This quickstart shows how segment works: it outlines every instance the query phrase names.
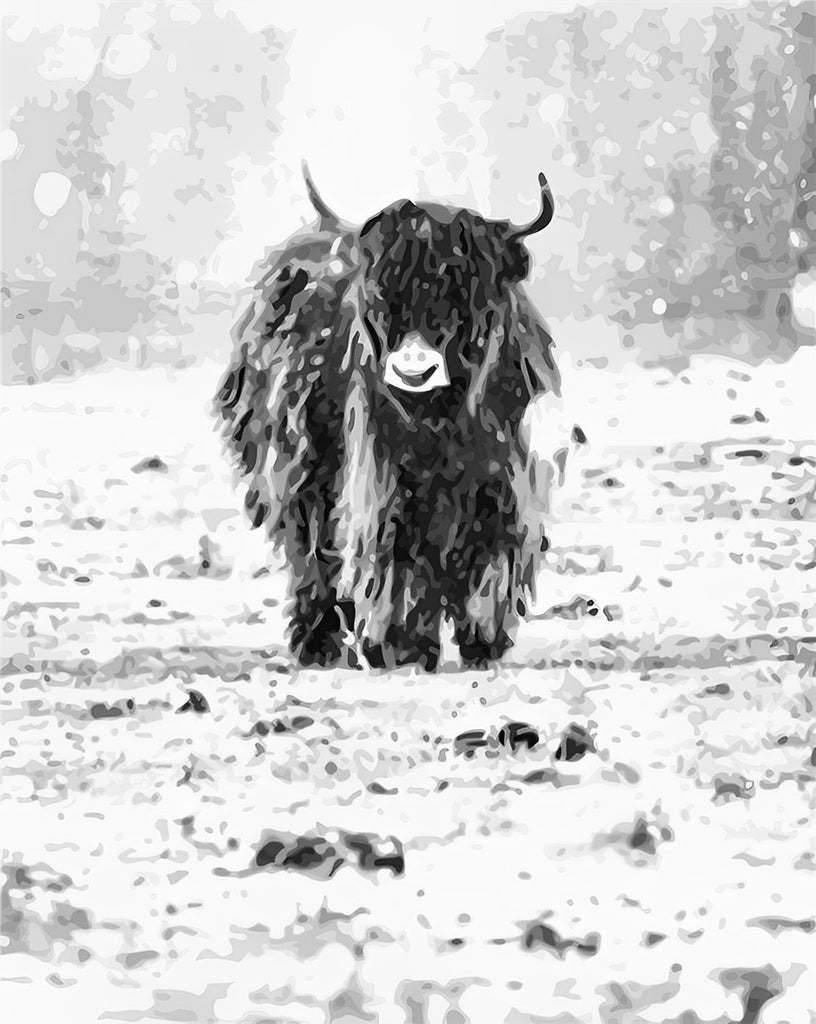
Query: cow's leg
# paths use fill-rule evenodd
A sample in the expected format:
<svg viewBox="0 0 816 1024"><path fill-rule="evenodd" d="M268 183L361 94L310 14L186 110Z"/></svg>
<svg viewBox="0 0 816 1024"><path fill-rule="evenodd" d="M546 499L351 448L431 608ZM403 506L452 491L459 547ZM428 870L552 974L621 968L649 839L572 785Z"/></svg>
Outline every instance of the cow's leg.
<svg viewBox="0 0 816 1024"><path fill-rule="evenodd" d="M458 592L453 601L454 638L465 667L482 668L499 659L513 644L511 633L514 614L512 607L514 567L519 554L515 530L514 500L511 489L503 487L497 495L491 489L479 491L475 504L475 514L470 517L457 542L460 569Z"/></svg>
<svg viewBox="0 0 816 1024"><path fill-rule="evenodd" d="M345 630L354 628L354 611L352 602L338 600L337 583L341 569L341 559L337 549L333 514L339 483L342 452L339 442L339 429L334 435L328 430L315 430L312 440L314 459L310 472L297 491L290 505L292 543L287 546L293 590L290 629L290 646L301 665L308 666L327 666L337 663L343 656Z"/></svg>
<svg viewBox="0 0 816 1024"><path fill-rule="evenodd" d="M353 629L353 612L346 607L346 602L339 603L334 585L339 569L337 561L329 551L317 549L309 557L307 571L296 581L290 628L290 645L299 662L305 666L329 666L341 660L344 649L344 636L346 629Z"/></svg>
<svg viewBox="0 0 816 1024"><path fill-rule="evenodd" d="M509 614L509 606L507 598L491 592L487 614L483 610L477 620L466 611L455 627L455 642L459 648L463 666L467 668L485 668L502 657L513 645L510 633L506 627ZM477 599L484 602L485 598L481 597Z"/></svg>
<svg viewBox="0 0 816 1024"><path fill-rule="evenodd" d="M440 639L441 611L437 608L424 607L424 603L411 609L402 622L392 623L387 627L384 642L364 640L362 646L363 652L370 667L378 669L385 669L411 665L416 665L429 672L436 672L440 655Z"/></svg>
<svg viewBox="0 0 816 1024"><path fill-rule="evenodd" d="M442 576L440 539L447 532L439 526L446 511L445 496L425 488L411 496L406 504L407 516L397 549L395 561L400 577L400 598L393 603L399 614L394 626L392 642L400 665L418 665L426 671L436 672L441 652L441 639L440 632L442 613L441 598L444 592L444 582Z"/></svg>
<svg viewBox="0 0 816 1024"><path fill-rule="evenodd" d="M511 625L510 590L507 584L508 576L508 559L506 553L490 558L480 559L478 565L473 567L473 574L469 587L452 604L453 609L454 639L459 649L464 668L483 668L500 659L504 653L512 647Z"/></svg>
<svg viewBox="0 0 816 1024"><path fill-rule="evenodd" d="M405 589L406 605L402 621L393 627L390 640L395 651L398 665L417 665L426 671L433 672L437 669L441 651L440 630L442 613L436 581L430 578L428 574L421 571L424 567L406 566L406 573L411 573Z"/></svg>
<svg viewBox="0 0 816 1024"><path fill-rule="evenodd" d="M363 640L363 653L372 668L392 668L409 665L417 665L429 672L435 671L439 663L441 612L438 581L426 548L424 531L416 526L416 511L411 502L404 502L401 508L400 522L395 531L392 553L392 582L390 598L390 616L381 641Z"/></svg>

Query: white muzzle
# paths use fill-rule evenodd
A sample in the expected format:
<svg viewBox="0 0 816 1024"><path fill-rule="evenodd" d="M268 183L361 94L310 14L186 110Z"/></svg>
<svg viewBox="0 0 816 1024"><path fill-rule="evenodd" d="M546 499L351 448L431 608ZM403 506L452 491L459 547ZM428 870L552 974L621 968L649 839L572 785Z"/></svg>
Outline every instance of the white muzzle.
<svg viewBox="0 0 816 1024"><path fill-rule="evenodd" d="M417 333L407 334L399 347L386 357L384 379L387 385L408 392L418 393L449 385L450 379L442 352L434 348Z"/></svg>

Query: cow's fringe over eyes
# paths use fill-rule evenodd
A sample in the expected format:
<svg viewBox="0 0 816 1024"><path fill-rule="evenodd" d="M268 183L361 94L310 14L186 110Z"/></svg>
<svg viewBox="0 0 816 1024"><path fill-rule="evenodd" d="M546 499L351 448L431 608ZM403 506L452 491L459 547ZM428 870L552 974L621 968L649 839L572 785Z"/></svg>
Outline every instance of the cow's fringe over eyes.
<svg viewBox="0 0 816 1024"><path fill-rule="evenodd" d="M521 256L506 253L499 230L464 210L440 217L439 208L397 203L359 232L324 214L315 229L300 232L270 257L249 304L233 331L234 353L216 398L216 413L244 484L247 515L286 556L292 585L291 645L302 663L328 664L340 658L346 627L355 631L372 666L416 663L432 669L438 660L440 621L450 619L464 661L475 666L499 656L508 646L516 619L523 614L543 548L549 478L523 441L522 418L532 398L560 392L551 339L515 276ZM387 386L382 376L383 345L400 345L398 324L412 326L441 352L431 313L436 316L452 383L421 396ZM431 263L449 250L454 272L436 271L427 285L415 280L425 247L433 249ZM379 311L370 306L380 280L403 282ZM401 275L399 259L408 250L414 269ZM452 220L463 246L451 241ZM377 337L372 337L367 323L377 322ZM417 307L427 295L427 311Z"/></svg>

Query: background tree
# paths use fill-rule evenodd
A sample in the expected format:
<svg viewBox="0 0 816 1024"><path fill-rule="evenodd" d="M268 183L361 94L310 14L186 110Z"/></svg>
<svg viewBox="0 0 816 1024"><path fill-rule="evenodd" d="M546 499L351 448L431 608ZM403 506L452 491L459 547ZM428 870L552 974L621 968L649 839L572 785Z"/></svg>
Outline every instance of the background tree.
<svg viewBox="0 0 816 1024"><path fill-rule="evenodd" d="M816 249L816 126L814 122L814 13L805 3L791 2L726 8L717 4L587 7L501 18L463 63L456 39L417 51L420 64L397 96L398 81L359 81L350 91L353 118L381 158L376 122L367 124L366 89L392 89L396 122L410 111L421 124L405 124L405 159L413 168L419 195L443 197L523 222L537 204L535 172L545 168L558 200L558 216L549 230L531 240L534 258L533 297L557 326L561 346L600 367L633 361L682 367L694 352L719 352L750 361L785 358L815 337L800 313L806 288L816 288L813 266ZM270 27L248 29L225 4L214 6L172 1L102 5L81 24L40 31L12 18L5 25L3 48L3 251L4 379L35 380L114 358L145 366L157 360L179 364L215 350L238 300L235 267L258 258L246 228L272 195L288 205L296 161L322 144L309 119L317 105L333 113L321 171L366 158L359 145L340 152L343 86L356 36L350 32L335 55L320 32L297 35L301 68L316 48L334 73L301 93L300 122L284 137L281 113L291 35ZM268 225L271 244L295 226Z"/></svg>
<svg viewBox="0 0 816 1024"><path fill-rule="evenodd" d="M285 80L284 37L270 30L249 34L233 14L187 4L147 5L117 4L104 9L98 25L85 31L33 32L19 39L8 25L4 43L5 96L25 97L19 105L4 111L14 147L2 178L4 326L11 338L4 350L4 379L36 379L67 372L112 357L146 363L181 359L179 337L190 333L200 307L210 314L222 288L209 272L209 262L233 216L234 182L249 161L267 164L278 127L276 108Z"/></svg>
<svg viewBox="0 0 816 1024"><path fill-rule="evenodd" d="M623 331L582 332L586 355L601 357L616 332L625 345L619 360L632 348L643 362L683 365L694 351L718 351L753 361L768 357L784 358L814 338L791 317L790 293L796 276L811 271L816 215L807 213L814 195L813 14L799 3L731 9L677 7L664 10L591 8L517 19L489 37L487 50L477 66L459 71L486 109L480 120L497 153L492 173L492 209L511 212L530 185L518 173L529 166L529 151L537 151L559 198L559 220L535 244L539 273L531 290L551 317L618 323Z"/></svg>

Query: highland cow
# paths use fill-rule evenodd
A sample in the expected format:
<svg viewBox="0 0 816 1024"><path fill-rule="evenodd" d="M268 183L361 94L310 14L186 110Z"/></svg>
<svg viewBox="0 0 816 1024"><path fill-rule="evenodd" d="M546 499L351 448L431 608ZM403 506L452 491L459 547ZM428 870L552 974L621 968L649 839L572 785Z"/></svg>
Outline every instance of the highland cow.
<svg viewBox="0 0 816 1024"><path fill-rule="evenodd" d="M348 636L355 636L370 667L414 664L433 672L439 660L441 622L449 620L464 665L485 666L508 650L545 543L533 459L523 443L522 418L532 398L560 387L550 337L521 286L531 264L523 239L548 226L554 205L544 174L539 176L541 211L527 227L484 218L469 210L403 200L387 207L359 228L345 224L322 201L304 167L307 189L319 219L314 227L297 233L267 260L251 301L233 330L234 354L215 400L227 444L247 485L245 505L253 526L264 528L287 560L291 581L290 645L301 665L331 665L341 658Z"/></svg>

